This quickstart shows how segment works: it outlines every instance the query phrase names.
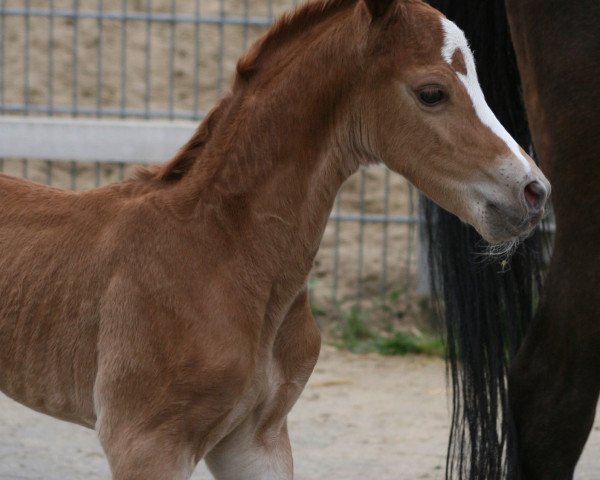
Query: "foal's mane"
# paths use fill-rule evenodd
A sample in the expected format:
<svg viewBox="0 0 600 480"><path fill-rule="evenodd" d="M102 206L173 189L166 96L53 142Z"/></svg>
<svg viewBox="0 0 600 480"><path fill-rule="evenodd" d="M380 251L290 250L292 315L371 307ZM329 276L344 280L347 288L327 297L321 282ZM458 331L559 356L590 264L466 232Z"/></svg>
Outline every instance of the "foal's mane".
<svg viewBox="0 0 600 480"><path fill-rule="evenodd" d="M357 3L357 0L321 0L308 3L288 13L284 14L264 36L252 45L250 49L244 54L238 63L237 68L238 78L249 80L260 67L260 62L267 56L269 52L311 27L328 18L332 15L344 9Z"/></svg>
<svg viewBox="0 0 600 480"><path fill-rule="evenodd" d="M142 169L135 174L135 179L141 181L156 181L164 183L172 183L182 179L200 157L218 123L230 109L235 93L251 80L255 74L259 70L270 52L279 47L302 32L344 9L356 4L358 0L320 0L308 3L282 16L266 34L253 44L250 48L238 61L236 77L233 83L232 93L223 98L219 102L204 119L192 137L177 153L171 160L164 165L150 169Z"/></svg>
<svg viewBox="0 0 600 480"><path fill-rule="evenodd" d="M145 181L157 181L167 183L172 183L181 179L190 169L193 165L195 160L199 158L216 125L228 109L232 102L232 95L230 94L221 99L219 103L208 113L187 143L183 145L172 159L163 165L152 168L144 168L135 173L134 180Z"/></svg>

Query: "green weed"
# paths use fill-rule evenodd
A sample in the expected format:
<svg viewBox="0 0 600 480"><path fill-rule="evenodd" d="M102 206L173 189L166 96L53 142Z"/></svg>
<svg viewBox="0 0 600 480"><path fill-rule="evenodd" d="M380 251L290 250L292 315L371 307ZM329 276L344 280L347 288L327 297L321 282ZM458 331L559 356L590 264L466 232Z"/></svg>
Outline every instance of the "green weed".
<svg viewBox="0 0 600 480"><path fill-rule="evenodd" d="M343 312L342 319L341 332L337 343L338 347L352 351L356 353L376 352L382 355L395 355L422 354L432 356L444 356L445 348L442 339L436 336L422 335L400 331L385 332L376 330L368 326L367 318L368 313L354 305L349 311Z"/></svg>
<svg viewBox="0 0 600 480"><path fill-rule="evenodd" d="M431 356L444 356L445 352L445 346L441 338L432 336L422 335L423 336L402 332L396 332L392 337L380 337L376 339L376 351L383 355L395 355L418 354L423 354Z"/></svg>

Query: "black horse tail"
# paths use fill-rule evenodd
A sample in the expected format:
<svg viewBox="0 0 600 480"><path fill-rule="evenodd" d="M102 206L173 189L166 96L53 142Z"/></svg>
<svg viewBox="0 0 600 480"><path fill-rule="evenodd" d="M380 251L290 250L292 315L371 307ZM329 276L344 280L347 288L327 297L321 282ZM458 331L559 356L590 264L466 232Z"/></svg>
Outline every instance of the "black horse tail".
<svg viewBox="0 0 600 480"><path fill-rule="evenodd" d="M429 243L429 262L431 269L432 295L439 300L446 327L448 354L448 370L452 388L452 419L445 478L480 480L518 479L519 475L515 429L508 401L506 377L508 366L520 345L533 312L540 284L543 250L543 236L539 231L519 245L508 264L482 256L482 239L474 230L429 201L424 201L425 228ZM533 153L521 92L520 81L505 10L505 0L428 0L432 5L440 10L463 30L474 52L480 83L491 109L519 144Z"/></svg>

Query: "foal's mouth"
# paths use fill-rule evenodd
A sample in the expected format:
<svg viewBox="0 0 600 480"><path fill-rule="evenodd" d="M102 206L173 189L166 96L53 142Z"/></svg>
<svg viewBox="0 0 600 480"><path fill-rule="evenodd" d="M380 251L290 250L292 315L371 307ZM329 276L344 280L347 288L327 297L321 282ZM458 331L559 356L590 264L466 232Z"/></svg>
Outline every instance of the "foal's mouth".
<svg viewBox="0 0 600 480"><path fill-rule="evenodd" d="M512 213L510 208L503 208L493 203L487 205L490 215L487 216L490 225L490 229L493 234L502 240L498 243L513 239L524 240L530 236L541 221L545 214L544 209L534 214L526 214L516 215Z"/></svg>

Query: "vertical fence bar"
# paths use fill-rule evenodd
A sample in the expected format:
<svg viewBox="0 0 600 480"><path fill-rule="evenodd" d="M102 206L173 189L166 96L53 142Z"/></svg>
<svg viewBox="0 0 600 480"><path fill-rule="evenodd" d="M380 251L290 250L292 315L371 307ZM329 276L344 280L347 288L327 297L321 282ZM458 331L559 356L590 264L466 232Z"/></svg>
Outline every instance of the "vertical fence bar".
<svg viewBox="0 0 600 480"><path fill-rule="evenodd" d="M70 164L70 189L72 190L76 190L77 186L77 165L75 161L71 161Z"/></svg>
<svg viewBox="0 0 600 480"><path fill-rule="evenodd" d="M194 12L195 19L194 32L194 61L193 84L194 91L193 94L193 104L194 118L198 119L200 110L200 54L201 56L200 47L200 21L201 13L200 0L196 0Z"/></svg>
<svg viewBox="0 0 600 480"><path fill-rule="evenodd" d="M245 51L248 47L249 31L249 0L244 0L244 9L243 13L244 17L243 36L243 48Z"/></svg>
<svg viewBox="0 0 600 480"><path fill-rule="evenodd" d="M176 20L175 22L176 8L176 0L171 0L171 15L173 16L173 20L170 24L169 54L169 65L168 88L168 105L169 119L174 120L174 93L175 87L174 83L175 75L175 42L176 44L175 34Z"/></svg>
<svg viewBox="0 0 600 480"><path fill-rule="evenodd" d="M49 0L50 15L48 19L48 76L47 80L48 98L48 115L53 116L54 100L54 12L55 4L54 0ZM51 168L49 164L49 169Z"/></svg>
<svg viewBox="0 0 600 480"><path fill-rule="evenodd" d="M55 0L49 0L49 4L50 14L48 18L48 76L47 80L48 100L48 115L53 117L54 111L54 20ZM46 161L46 185L52 185L53 179L53 162L49 161Z"/></svg>
<svg viewBox="0 0 600 480"><path fill-rule="evenodd" d="M428 255L428 240L424 226L425 219L422 216L422 204L425 200L422 194L418 193L419 211L419 217L420 219L418 232L417 273L416 292L421 296L430 296L429 268Z"/></svg>
<svg viewBox="0 0 600 480"><path fill-rule="evenodd" d="M335 206L334 235L334 251L332 288L332 300L335 304L338 300L338 288L339 266L339 251L340 229L340 219L341 205L342 191L340 191L336 197Z"/></svg>
<svg viewBox="0 0 600 480"><path fill-rule="evenodd" d="M359 307L362 305L363 295L364 295L363 274L364 250L364 235L365 223L364 219L365 209L365 201L364 203L365 192L366 176L364 168L360 170L359 208L359 229L358 250L357 279L357 303Z"/></svg>
<svg viewBox="0 0 600 480"><path fill-rule="evenodd" d="M29 97L30 85L29 71L30 63L29 59L30 47L30 0L25 0L25 13L23 17L24 23L24 41L23 64L23 101L25 109L25 115L29 115L29 107L30 101Z"/></svg>
<svg viewBox="0 0 600 480"><path fill-rule="evenodd" d="M225 9L224 0L219 0L220 4L219 13L220 17L219 22L219 53L217 81L217 91L219 98L222 94L223 89L224 63L224 45L225 41L224 34L224 27Z"/></svg>
<svg viewBox="0 0 600 480"><path fill-rule="evenodd" d="M389 216L389 191L390 179L389 181L390 171L386 167L384 177L384 206L383 210L385 219L382 225L383 232L382 251L381 262L382 260L381 273L380 296L384 298L387 293L388 273L388 249L389 227L389 221L387 220Z"/></svg>
<svg viewBox="0 0 600 480"><path fill-rule="evenodd" d="M79 7L79 0L73 0L73 8L74 12L73 23L72 57L72 115L76 117L78 114L78 31L79 27L78 23L79 17L78 11Z"/></svg>
<svg viewBox="0 0 600 480"><path fill-rule="evenodd" d="M103 87L102 83L103 69L102 55L103 49L103 21L102 17L103 11L103 0L98 0L97 9L98 7L97 30L98 38L96 48L96 117L102 117L102 101Z"/></svg>
<svg viewBox="0 0 600 480"><path fill-rule="evenodd" d="M150 105L151 83L151 38L152 23L151 19L152 11L152 0L147 0L146 5L147 10L146 31L145 67L145 82L144 101L145 117L150 119Z"/></svg>
<svg viewBox="0 0 600 480"><path fill-rule="evenodd" d="M25 8L25 12L23 17L24 27L24 40L23 63L23 93L24 115L29 115L30 105L30 22L30 0L25 0L24 4ZM29 161L26 159L22 159L22 174L23 178L28 179L29 177Z"/></svg>
<svg viewBox="0 0 600 480"><path fill-rule="evenodd" d="M52 185L53 181L53 162L48 160L46 162L46 184L48 185Z"/></svg>
<svg viewBox="0 0 600 480"><path fill-rule="evenodd" d="M5 13L0 16L0 111L4 111L5 97L5 66L6 62L5 55L5 37L6 33L5 24ZM0 0L0 6L3 10L5 7L5 0Z"/></svg>
<svg viewBox="0 0 600 480"><path fill-rule="evenodd" d="M120 32L121 36L120 41L121 45L120 66L120 117L125 119L125 114L127 98L126 92L127 88L127 24L128 0L123 0L122 9L123 18L121 24L121 30Z"/></svg>
<svg viewBox="0 0 600 480"><path fill-rule="evenodd" d="M414 230L414 224L410 221L407 226L408 233L407 240L407 251L405 269L405 288L407 292L410 290L411 280L411 269L413 249L414 249L413 243L415 231ZM408 215L410 219L415 215L414 194L414 187L409 182L408 187L408 200L409 204Z"/></svg>

